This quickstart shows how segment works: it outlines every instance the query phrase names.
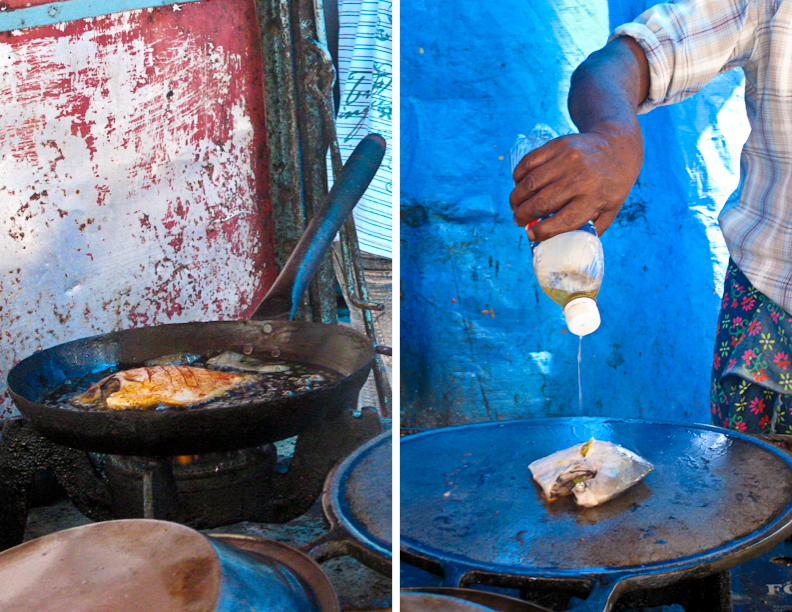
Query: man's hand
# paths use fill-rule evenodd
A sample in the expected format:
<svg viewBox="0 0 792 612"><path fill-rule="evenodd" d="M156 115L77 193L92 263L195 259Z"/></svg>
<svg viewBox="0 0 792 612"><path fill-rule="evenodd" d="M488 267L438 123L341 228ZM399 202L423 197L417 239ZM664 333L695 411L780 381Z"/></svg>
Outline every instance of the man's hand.
<svg viewBox="0 0 792 612"><path fill-rule="evenodd" d="M516 224L523 226L554 213L528 230L529 239L540 240L580 227L591 219L600 235L607 229L619 211L638 175L643 157L642 137L636 114L637 105L647 97L649 85L649 71L647 59L640 45L630 38L618 38L585 60L573 75L569 98L570 115L581 133L557 138L526 155L516 167L513 175L516 185L509 198Z"/></svg>
<svg viewBox="0 0 792 612"><path fill-rule="evenodd" d="M555 214L531 227L529 232L534 240L544 240L557 234L579 228L591 219L600 235L609 227L625 200L640 171L643 152L641 139L625 133L616 126L600 126L599 131L565 136L553 140L526 155L515 168L513 176L516 185L510 196L510 203L516 225L525 226L535 220Z"/></svg>

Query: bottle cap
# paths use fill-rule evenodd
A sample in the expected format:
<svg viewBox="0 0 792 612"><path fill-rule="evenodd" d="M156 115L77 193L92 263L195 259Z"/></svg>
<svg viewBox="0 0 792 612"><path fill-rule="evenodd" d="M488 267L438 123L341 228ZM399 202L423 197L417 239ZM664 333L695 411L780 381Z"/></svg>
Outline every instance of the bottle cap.
<svg viewBox="0 0 792 612"><path fill-rule="evenodd" d="M592 298L588 297L579 297L571 300L564 306L563 311L569 331L581 337L589 334L597 330L601 321L600 315L596 301Z"/></svg>

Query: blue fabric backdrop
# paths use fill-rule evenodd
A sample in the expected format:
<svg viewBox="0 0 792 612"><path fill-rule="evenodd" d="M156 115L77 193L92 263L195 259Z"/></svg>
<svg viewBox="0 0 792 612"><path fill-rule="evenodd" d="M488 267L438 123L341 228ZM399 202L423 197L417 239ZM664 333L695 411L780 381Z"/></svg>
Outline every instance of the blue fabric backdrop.
<svg viewBox="0 0 792 612"><path fill-rule="evenodd" d="M560 0L462 0L452 3L435 0L403 0L401 7L401 398L403 426L426 427L488 420L578 414L709 422L709 376L716 321L727 255L715 217L737 183L738 153L748 133L743 101L743 76L739 69L720 76L697 95L677 106L660 108L641 118L645 141L645 160L639 179L616 221L602 238L605 254L605 278L598 298L603 326L582 341L582 406L578 397L578 338L566 332L561 310L544 295L533 277L530 249L523 230L513 224L507 198L511 187L508 151L516 136L543 122L562 134L575 130L565 106L571 72L590 52L602 46L612 28L635 17L653 2Z"/></svg>

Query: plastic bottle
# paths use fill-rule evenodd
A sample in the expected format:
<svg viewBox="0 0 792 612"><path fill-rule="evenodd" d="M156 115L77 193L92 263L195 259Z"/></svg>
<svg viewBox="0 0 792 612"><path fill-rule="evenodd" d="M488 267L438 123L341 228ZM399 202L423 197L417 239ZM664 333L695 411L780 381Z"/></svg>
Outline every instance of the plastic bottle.
<svg viewBox="0 0 792 612"><path fill-rule="evenodd" d="M589 222L579 229L561 234L541 242L531 242L533 258L533 267L538 283L549 297L562 307L566 322L570 332L581 337L592 333L599 327L601 320L596 300L604 273L604 253L593 223ZM540 123L526 136L520 135L511 151L512 170L525 154L558 136L552 129Z"/></svg>

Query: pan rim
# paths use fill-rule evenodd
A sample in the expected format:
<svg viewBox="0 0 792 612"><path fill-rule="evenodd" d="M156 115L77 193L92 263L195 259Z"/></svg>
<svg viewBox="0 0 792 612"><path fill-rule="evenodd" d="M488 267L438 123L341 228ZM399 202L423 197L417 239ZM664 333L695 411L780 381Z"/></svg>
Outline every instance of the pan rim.
<svg viewBox="0 0 792 612"><path fill-rule="evenodd" d="M177 323L121 330L77 339L50 347L26 357L12 367L7 376L8 389L19 411L44 436L57 443L91 452L117 454L170 455L173 442L187 454L194 452L212 452L211 447L238 448L237 442L223 440L224 431L208 431L221 423L226 426L241 418L267 426L272 419L284 424L288 435L271 439L269 432L245 431L254 446L296 435L284 413L295 413L298 420L309 418L309 409L303 405L316 406L319 402L334 407L354 387L362 386L374 360L374 347L366 335L341 325L285 320L232 320ZM164 354L176 344L179 351L195 351L213 344L226 349L242 346L249 340L253 346L270 338L288 343L290 334L295 337L294 352L312 353L315 338L348 347L352 353L341 379L320 388L295 395L237 405L216 406L210 403L192 408L171 408L149 411L123 410L85 410L65 408L41 403L41 396L76 374L82 375L123 362L133 350L136 358L148 350L137 346L145 339L157 338L158 334L166 335L171 346L145 356L141 360ZM199 441L169 431L177 428L201 430L201 435L215 442ZM89 354L85 363L70 369L69 354L79 355L81 351ZM104 351L122 353L113 360L105 361ZM39 390L35 376L46 377ZM282 345L284 357L288 359L292 352ZM222 339L228 332L230 340L223 345Z"/></svg>

